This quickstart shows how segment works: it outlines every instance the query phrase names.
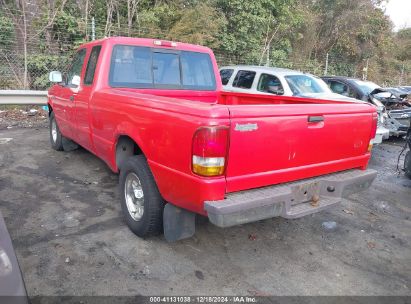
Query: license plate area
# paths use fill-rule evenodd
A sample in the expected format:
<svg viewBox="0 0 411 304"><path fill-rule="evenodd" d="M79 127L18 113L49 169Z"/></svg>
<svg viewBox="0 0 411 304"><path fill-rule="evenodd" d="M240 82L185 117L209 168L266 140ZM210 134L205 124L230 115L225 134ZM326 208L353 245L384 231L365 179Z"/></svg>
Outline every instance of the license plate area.
<svg viewBox="0 0 411 304"><path fill-rule="evenodd" d="M302 203L310 202L315 204L319 202L320 196L321 184L318 182L313 182L311 183L307 183L298 185L291 188L291 205L294 205Z"/></svg>

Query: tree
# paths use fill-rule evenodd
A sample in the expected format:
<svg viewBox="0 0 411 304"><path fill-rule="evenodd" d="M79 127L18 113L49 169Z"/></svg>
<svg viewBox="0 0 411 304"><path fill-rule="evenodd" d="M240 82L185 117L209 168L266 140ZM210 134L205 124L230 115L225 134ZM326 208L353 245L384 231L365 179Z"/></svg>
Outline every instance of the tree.
<svg viewBox="0 0 411 304"><path fill-rule="evenodd" d="M167 34L167 38L171 40L183 41L189 43L204 45L214 48L218 48L220 46L220 42L218 38L218 35L222 30L226 24L226 21L224 15L216 9L203 3L199 3L193 7L186 9L180 19L175 23Z"/></svg>
<svg viewBox="0 0 411 304"><path fill-rule="evenodd" d="M221 50L238 57L244 57L253 58L258 60L266 54L269 48L271 53L282 51L287 54L290 50L289 37L292 36L292 28L298 21L298 17L292 12L296 1L274 0L257 0L253 1L233 0L217 0L216 5L224 14L227 20L227 25L224 31L218 36L221 41Z"/></svg>
<svg viewBox="0 0 411 304"><path fill-rule="evenodd" d="M326 57L329 53L329 72L339 75L359 76L368 59L369 65L369 77L380 83L398 83L399 79L406 80L410 71L410 29L394 33L390 22L381 8L382 0L175 0L86 0L82 1L54 0L0 0L0 48L11 50L0 55L0 67L13 75L16 86L41 88L47 85L46 71L64 64L78 45L90 40L89 29L90 17L96 18L96 38L113 35L123 35L175 40L210 46L218 56L219 63L265 64L292 68L322 74Z"/></svg>

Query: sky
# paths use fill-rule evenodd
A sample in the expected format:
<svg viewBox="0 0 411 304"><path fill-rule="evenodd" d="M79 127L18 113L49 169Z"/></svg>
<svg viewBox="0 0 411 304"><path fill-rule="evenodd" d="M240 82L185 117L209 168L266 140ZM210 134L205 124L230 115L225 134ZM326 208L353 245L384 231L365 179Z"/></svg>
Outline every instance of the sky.
<svg viewBox="0 0 411 304"><path fill-rule="evenodd" d="M386 15L388 15L391 19L395 26L394 30L397 31L400 29L407 27L411 27L411 0L388 0L388 3L385 5L386 9Z"/></svg>

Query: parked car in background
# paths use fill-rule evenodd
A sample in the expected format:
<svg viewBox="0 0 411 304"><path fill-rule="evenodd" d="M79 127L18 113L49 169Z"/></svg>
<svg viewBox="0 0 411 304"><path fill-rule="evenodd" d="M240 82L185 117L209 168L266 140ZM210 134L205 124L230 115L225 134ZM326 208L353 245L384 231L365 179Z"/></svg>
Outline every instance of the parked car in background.
<svg viewBox="0 0 411 304"><path fill-rule="evenodd" d="M409 117L411 117L411 108L409 107L387 90L380 87L376 84L370 81L365 81L348 77L336 76L324 76L322 78L328 85L333 92L346 96L360 100L367 101L377 106L379 110L384 115L383 124L390 131L390 135L398 136L401 135L405 135L408 129L409 123Z"/></svg>
<svg viewBox="0 0 411 304"><path fill-rule="evenodd" d="M332 92L325 82L320 78L310 74L288 69L271 67L255 66L240 65L238 66L226 66L220 68L220 76L222 81L223 89L229 92L237 92L253 94L281 95L286 96L292 96L333 100L351 102L358 102L353 98ZM376 144L381 143L383 139L389 138L389 130L382 125L383 118L381 110L379 111L378 128L373 143Z"/></svg>
<svg viewBox="0 0 411 304"><path fill-rule="evenodd" d="M112 171L120 173L120 201L126 223L137 236L146 237L163 231L167 240L172 241L192 236L195 231L195 214L207 215L211 223L222 228L279 216L290 219L312 214L339 204L342 197L368 188L377 175L375 170L367 169L377 125L376 108L365 102L354 103L329 100L231 92L223 92L214 54L209 48L182 43L149 39L112 37L91 42L80 46L68 70L63 74L57 71L51 72L49 78L54 84L48 92L51 147L59 151L64 150L67 142L76 142L105 161Z"/></svg>
<svg viewBox="0 0 411 304"><path fill-rule="evenodd" d="M233 92L239 92L257 94L264 94L302 97L348 101L354 101L353 99L347 98L332 92L324 82L319 77L309 74L293 70L273 67L255 66L240 65L238 66L227 66L219 68L224 91Z"/></svg>
<svg viewBox="0 0 411 304"><path fill-rule="evenodd" d="M395 98L401 101L409 102L408 101L408 97L411 92L405 88L397 87L387 87L383 89L394 95L392 98Z"/></svg>
<svg viewBox="0 0 411 304"><path fill-rule="evenodd" d="M403 86L398 88L400 88L400 89L405 91L409 94L411 94L411 86Z"/></svg>
<svg viewBox="0 0 411 304"><path fill-rule="evenodd" d="M409 94L411 94L411 86L399 86L398 88L408 93Z"/></svg>
<svg viewBox="0 0 411 304"><path fill-rule="evenodd" d="M395 120L395 124L391 122L392 125L399 123L403 126L400 127L404 134L407 132L405 127L410 126L411 110L411 103L408 99L408 93L400 89L394 88L375 88L370 94L373 98L377 100L383 104L387 110L389 117L393 120Z"/></svg>

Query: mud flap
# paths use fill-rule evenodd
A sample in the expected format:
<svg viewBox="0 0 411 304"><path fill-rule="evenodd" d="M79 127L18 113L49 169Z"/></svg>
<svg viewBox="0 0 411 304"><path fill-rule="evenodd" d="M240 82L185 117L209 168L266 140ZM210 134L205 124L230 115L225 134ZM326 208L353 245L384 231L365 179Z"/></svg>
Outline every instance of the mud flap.
<svg viewBox="0 0 411 304"><path fill-rule="evenodd" d="M78 149L78 144L77 144L71 140L66 138L63 135L62 140L63 150L67 152L69 152Z"/></svg>
<svg viewBox="0 0 411 304"><path fill-rule="evenodd" d="M189 211L180 208L168 203L164 209L163 218L164 236L168 242L174 242L182 239L189 238L194 235L195 231L195 214Z"/></svg>

